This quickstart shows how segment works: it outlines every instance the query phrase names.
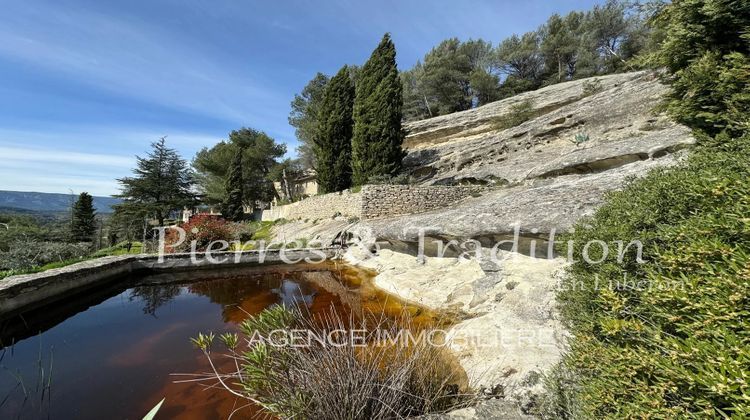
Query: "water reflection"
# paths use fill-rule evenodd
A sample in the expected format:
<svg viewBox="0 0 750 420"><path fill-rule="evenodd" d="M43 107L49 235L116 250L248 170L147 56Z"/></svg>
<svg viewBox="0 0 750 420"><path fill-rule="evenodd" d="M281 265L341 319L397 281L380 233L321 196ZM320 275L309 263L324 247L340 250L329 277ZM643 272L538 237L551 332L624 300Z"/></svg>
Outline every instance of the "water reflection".
<svg viewBox="0 0 750 420"><path fill-rule="evenodd" d="M129 298L131 301L138 300L144 302L143 313L156 317L156 313L157 309L170 301L181 293L181 288L177 285L165 285L160 287L148 286L138 286L131 289Z"/></svg>
<svg viewBox="0 0 750 420"><path fill-rule="evenodd" d="M283 279L281 283L280 287L272 289L272 292L278 295L282 305L289 307L301 306L310 307L312 304L315 293L310 287L306 287L308 290L306 294L302 289L302 285L289 279Z"/></svg>
<svg viewBox="0 0 750 420"><path fill-rule="evenodd" d="M370 309L399 310L403 308L376 292L356 273L320 268L305 270L288 268L268 271L242 269L188 273L174 273L145 277L136 276L76 298L6 320L0 325L6 346L11 343L0 356L0 419L62 418L67 419L139 418L164 397L166 401L160 413L163 418L178 419L226 418L230 412L245 403L218 389L207 389L195 383L174 383L173 373L199 373L209 369L202 354L190 346L189 338L202 331L226 332L236 330L238 323L272 305L304 303L313 315L334 309L344 315ZM41 370L49 374L49 358L53 358L51 388L38 385ZM245 419L253 413L248 407L237 416Z"/></svg>

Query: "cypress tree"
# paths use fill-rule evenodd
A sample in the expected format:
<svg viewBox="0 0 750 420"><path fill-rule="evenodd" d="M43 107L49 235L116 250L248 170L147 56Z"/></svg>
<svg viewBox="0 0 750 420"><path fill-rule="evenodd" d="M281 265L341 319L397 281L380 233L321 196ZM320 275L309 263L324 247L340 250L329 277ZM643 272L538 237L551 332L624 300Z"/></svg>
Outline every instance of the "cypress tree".
<svg viewBox="0 0 750 420"><path fill-rule="evenodd" d="M71 237L74 242L91 242L96 229L95 211L93 205L93 197L86 192L82 192L72 207Z"/></svg>
<svg viewBox="0 0 750 420"><path fill-rule="evenodd" d="M355 93L355 88L350 76L350 69L345 65L330 81L327 86L319 113L319 122L315 142L315 149L317 172L317 180L320 190L325 193L344 190L350 187L352 181L351 156L353 125L352 117Z"/></svg>
<svg viewBox="0 0 750 420"><path fill-rule="evenodd" d="M354 185L364 185L371 176L381 175L395 176L400 170L404 153L401 147L404 136L401 126L403 101L402 86L395 60L396 54L395 47L387 32L378 46L360 71L356 87L356 95L353 112L354 126L352 144L352 159L353 179Z"/></svg>
<svg viewBox="0 0 750 420"><path fill-rule="evenodd" d="M239 221L243 219L244 215L243 199L244 195L244 186L242 162L243 149L239 148L233 159L226 182L226 198L222 207L222 216L228 220Z"/></svg>

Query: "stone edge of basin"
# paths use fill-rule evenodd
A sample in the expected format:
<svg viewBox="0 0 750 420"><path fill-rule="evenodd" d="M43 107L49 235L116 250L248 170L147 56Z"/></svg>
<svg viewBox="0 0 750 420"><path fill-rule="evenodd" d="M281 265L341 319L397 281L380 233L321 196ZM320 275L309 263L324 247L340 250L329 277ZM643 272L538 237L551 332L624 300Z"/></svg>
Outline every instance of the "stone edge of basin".
<svg viewBox="0 0 750 420"><path fill-rule="evenodd" d="M284 250L283 254L278 250L231 252L214 252L211 257L224 262L210 263L204 258L193 259L190 254L166 254L161 262L158 255L150 254L129 255L105 257L84 261L66 266L37 273L11 276L0 280L0 317L40 303L46 304L63 298L73 292L103 284L118 277L137 271L152 271L200 269L249 265L278 264L294 261L304 261L305 257L317 262L322 258L321 251L327 260L337 256L338 248L318 248L314 249Z"/></svg>

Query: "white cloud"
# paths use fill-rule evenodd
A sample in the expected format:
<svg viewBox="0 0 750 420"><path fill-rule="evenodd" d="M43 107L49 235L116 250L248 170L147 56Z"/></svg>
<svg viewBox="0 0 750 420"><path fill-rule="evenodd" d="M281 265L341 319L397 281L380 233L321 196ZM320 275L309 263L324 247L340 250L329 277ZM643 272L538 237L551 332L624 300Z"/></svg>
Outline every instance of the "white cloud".
<svg viewBox="0 0 750 420"><path fill-rule="evenodd" d="M109 167L123 167L128 168L133 167L135 160L133 157L114 155L73 152L35 148L29 148L7 147L0 146L0 166L4 166L9 162L17 164L26 162L61 163L75 165L104 166Z"/></svg>

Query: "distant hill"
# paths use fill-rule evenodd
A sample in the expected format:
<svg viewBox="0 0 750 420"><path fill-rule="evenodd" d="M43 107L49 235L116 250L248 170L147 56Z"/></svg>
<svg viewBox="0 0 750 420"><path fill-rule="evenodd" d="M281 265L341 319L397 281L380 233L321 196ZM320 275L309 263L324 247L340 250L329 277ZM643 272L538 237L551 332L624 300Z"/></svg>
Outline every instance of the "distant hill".
<svg viewBox="0 0 750 420"><path fill-rule="evenodd" d="M28 210L36 212L65 212L70 210L71 201L78 197L67 194L31 192L6 191L0 190L0 208L4 208L20 210ZM94 196L93 201L95 209L101 214L113 212L112 206L119 203L120 199L109 197L100 197Z"/></svg>

